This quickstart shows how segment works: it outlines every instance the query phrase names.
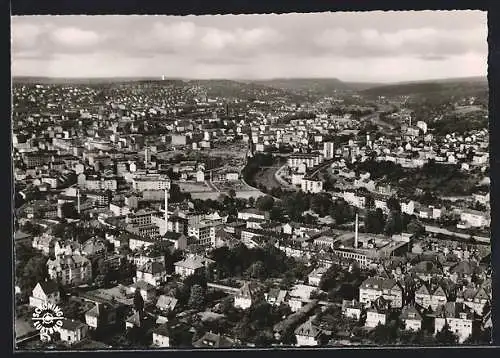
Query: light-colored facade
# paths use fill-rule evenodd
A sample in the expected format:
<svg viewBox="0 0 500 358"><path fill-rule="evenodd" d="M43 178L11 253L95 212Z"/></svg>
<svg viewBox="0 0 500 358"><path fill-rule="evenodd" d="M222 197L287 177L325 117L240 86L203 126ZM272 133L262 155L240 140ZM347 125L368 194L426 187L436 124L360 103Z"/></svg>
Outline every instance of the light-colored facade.
<svg viewBox="0 0 500 358"><path fill-rule="evenodd" d="M60 301L60 295L59 291L55 282L51 281L41 282L37 283L34 289L33 288L32 294L29 298L29 305L32 307L36 307L40 308L43 304L50 304L57 305Z"/></svg>
<svg viewBox="0 0 500 358"><path fill-rule="evenodd" d="M369 278L361 284L359 291L359 301L366 306L368 306L378 298L382 297L391 303L391 307L396 308L402 308L403 294L402 289L395 281L390 279L374 278Z"/></svg>
<svg viewBox="0 0 500 358"><path fill-rule="evenodd" d="M89 282L92 278L92 269L90 260L83 256L77 255L71 255L73 256L58 257L53 260L49 260L47 263L49 277L55 280L59 279L63 285L80 285Z"/></svg>

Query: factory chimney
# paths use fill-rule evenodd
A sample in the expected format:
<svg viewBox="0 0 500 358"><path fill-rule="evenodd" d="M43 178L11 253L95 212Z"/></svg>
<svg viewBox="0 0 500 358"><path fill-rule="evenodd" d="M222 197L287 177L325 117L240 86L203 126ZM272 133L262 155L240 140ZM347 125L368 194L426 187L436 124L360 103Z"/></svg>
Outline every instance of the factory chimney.
<svg viewBox="0 0 500 358"><path fill-rule="evenodd" d="M355 222L355 233L354 248L358 248L358 213L356 213Z"/></svg>
<svg viewBox="0 0 500 358"><path fill-rule="evenodd" d="M78 187L77 189L77 211L79 215L80 213L80 191Z"/></svg>
<svg viewBox="0 0 500 358"><path fill-rule="evenodd" d="M165 226L165 232L168 232L168 190L166 187L164 191L165 197L164 202L165 210L164 214Z"/></svg>

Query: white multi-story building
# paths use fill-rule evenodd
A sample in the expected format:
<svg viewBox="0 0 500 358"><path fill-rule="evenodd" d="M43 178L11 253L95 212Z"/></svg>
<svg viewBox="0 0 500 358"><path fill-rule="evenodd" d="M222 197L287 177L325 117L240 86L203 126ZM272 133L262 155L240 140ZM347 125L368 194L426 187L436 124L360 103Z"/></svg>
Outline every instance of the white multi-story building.
<svg viewBox="0 0 500 358"><path fill-rule="evenodd" d="M255 283L251 282L245 282L243 286L241 287L239 291L235 296L234 303L234 307L242 309L247 309L251 307L254 302L259 299L259 294L261 293L261 289Z"/></svg>
<svg viewBox="0 0 500 358"><path fill-rule="evenodd" d="M458 338L459 343L463 343L472 333L473 319L473 314L463 303L449 302L444 305L439 307L438 311L436 313L436 317L434 323L434 333L436 334L442 330L446 324L450 327L449 328Z"/></svg>
<svg viewBox="0 0 500 358"><path fill-rule="evenodd" d="M421 315L416 308L412 305L408 305L408 306L403 307L401 315L401 319L405 326L406 331L407 330L418 331L421 329L422 324L422 320L423 320Z"/></svg>
<svg viewBox="0 0 500 358"><path fill-rule="evenodd" d="M200 245L206 245L210 244L215 241L215 227L206 223L198 223L200 224L192 225L188 226L188 236L195 237L197 241Z"/></svg>
<svg viewBox="0 0 500 358"><path fill-rule="evenodd" d="M427 286L423 285L419 287L415 293L415 303L422 307L426 309L430 307L432 310L436 310L437 307L443 305L447 302L447 298L445 293L442 287L437 287L432 294L430 292Z"/></svg>
<svg viewBox="0 0 500 358"><path fill-rule="evenodd" d="M47 263L49 276L51 279L58 280L58 278L63 285L80 285L89 282L92 278L92 268L90 260L83 256L77 255L71 255L73 256L57 257L53 260L49 260Z"/></svg>
<svg viewBox="0 0 500 358"><path fill-rule="evenodd" d="M403 295L402 289L397 283L397 282L391 279L387 279L372 277L370 277L363 282L360 287L359 292L359 301L366 306L368 306L378 298L382 297L386 300L391 302L391 307L396 308L402 307L402 303Z"/></svg>
<svg viewBox="0 0 500 358"><path fill-rule="evenodd" d="M316 346L320 344L321 329L312 324L312 319L310 319L298 327L295 331L296 340L297 342L297 346Z"/></svg>
<svg viewBox="0 0 500 358"><path fill-rule="evenodd" d="M302 177L301 185L300 185L303 192L308 193L319 193L323 191L323 183L322 181L317 179L309 178L304 177L303 179Z"/></svg>
<svg viewBox="0 0 500 358"><path fill-rule="evenodd" d="M166 280L166 270L165 266L163 262L148 262L142 266L137 269L136 274L136 281L145 281L153 286L158 287Z"/></svg>
<svg viewBox="0 0 500 358"><path fill-rule="evenodd" d="M142 175L136 175L132 180L132 185L133 189L138 191L155 190L166 190L164 189L170 190L171 183L169 178L165 175L157 174L146 174Z"/></svg>
<svg viewBox="0 0 500 358"><path fill-rule="evenodd" d="M325 266L321 267L320 267L311 272L308 276L308 283L309 285L319 287L321 279L328 269L328 267L323 267Z"/></svg>
<svg viewBox="0 0 500 358"><path fill-rule="evenodd" d="M350 204L359 208L364 208L366 204L366 197L362 195L358 195L353 191L344 191L343 193L343 197L346 202Z"/></svg>
<svg viewBox="0 0 500 358"><path fill-rule="evenodd" d="M470 209L466 209L461 213L460 218L461 222L465 223L466 226L473 227L480 227L489 226L490 220L490 219L486 213L479 211Z"/></svg>
<svg viewBox="0 0 500 358"><path fill-rule="evenodd" d="M372 308L367 309L367 314L365 323L365 327L372 328L377 327L377 325L385 325L386 323L387 317L387 313L385 312L377 311L379 310Z"/></svg>
<svg viewBox="0 0 500 358"><path fill-rule="evenodd" d="M332 142L325 142L323 146L323 155L325 159L331 159L333 158L335 154L334 143Z"/></svg>
<svg viewBox="0 0 500 358"><path fill-rule="evenodd" d="M317 179L309 178L304 177L301 182L301 188L303 192L310 193L319 193L323 191L323 182Z"/></svg>
<svg viewBox="0 0 500 358"><path fill-rule="evenodd" d="M195 255L189 255L186 259L179 261L174 264L176 274L182 277L186 277L192 275L198 274L202 272L210 265L215 262L207 258Z"/></svg>

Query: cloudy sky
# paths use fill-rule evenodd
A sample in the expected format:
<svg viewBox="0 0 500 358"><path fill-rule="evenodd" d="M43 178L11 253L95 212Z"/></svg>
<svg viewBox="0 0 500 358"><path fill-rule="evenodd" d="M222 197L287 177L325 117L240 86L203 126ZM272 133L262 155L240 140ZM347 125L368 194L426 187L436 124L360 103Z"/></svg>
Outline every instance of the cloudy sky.
<svg viewBox="0 0 500 358"><path fill-rule="evenodd" d="M387 82L487 75L487 12L472 11L329 13L273 15L232 15L175 17L171 16L24 16L12 17L12 72L14 76L85 77L136 77L162 76L193 78L227 78L334 77L347 81L368 81Z"/></svg>

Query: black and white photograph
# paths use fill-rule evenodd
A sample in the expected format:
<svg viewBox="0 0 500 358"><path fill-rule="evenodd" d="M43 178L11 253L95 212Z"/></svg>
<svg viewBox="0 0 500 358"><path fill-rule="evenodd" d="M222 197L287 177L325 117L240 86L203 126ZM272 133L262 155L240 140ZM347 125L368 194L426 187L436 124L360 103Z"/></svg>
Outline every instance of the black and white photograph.
<svg viewBox="0 0 500 358"><path fill-rule="evenodd" d="M488 28L486 11L450 11L387 11L225 15L75 15L11 16L13 212L13 303L16 351L267 349L410 346L419 347L491 345L492 296L488 58Z"/></svg>

